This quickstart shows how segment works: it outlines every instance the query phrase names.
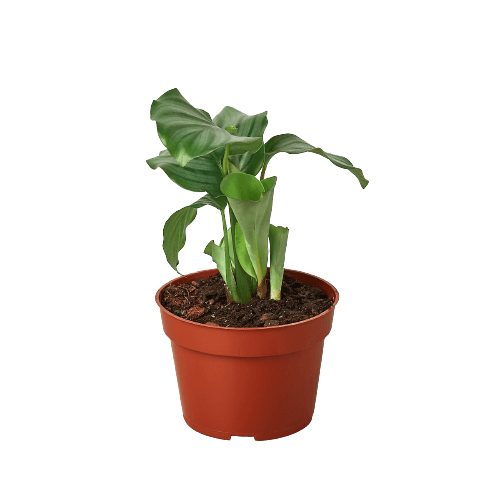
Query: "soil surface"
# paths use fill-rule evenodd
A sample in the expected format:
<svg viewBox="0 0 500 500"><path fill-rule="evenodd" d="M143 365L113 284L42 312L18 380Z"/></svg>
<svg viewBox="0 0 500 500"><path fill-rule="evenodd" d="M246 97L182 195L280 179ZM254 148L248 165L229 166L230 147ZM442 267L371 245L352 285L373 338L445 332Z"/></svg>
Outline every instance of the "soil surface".
<svg viewBox="0 0 500 500"><path fill-rule="evenodd" d="M267 327L294 323L311 318L325 311L333 304L333 300L328 298L327 294L316 287L304 284L300 281L285 275L283 281L281 293L281 300L269 300L269 282L267 298L263 299L254 296L246 305L233 302L228 303L226 295L226 286L219 272L216 275L175 286L170 285L164 289L161 295L161 304L170 312L180 317L194 322L217 326L240 328Z"/></svg>

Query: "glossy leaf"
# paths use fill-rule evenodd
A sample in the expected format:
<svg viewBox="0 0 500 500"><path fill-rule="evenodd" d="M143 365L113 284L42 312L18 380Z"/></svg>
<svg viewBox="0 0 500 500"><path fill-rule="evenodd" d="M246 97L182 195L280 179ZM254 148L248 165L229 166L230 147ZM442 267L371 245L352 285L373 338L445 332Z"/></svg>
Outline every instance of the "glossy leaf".
<svg viewBox="0 0 500 500"><path fill-rule="evenodd" d="M216 156L207 155L192 159L184 168L180 166L167 150L162 152L157 157L147 160L148 165L153 169L161 168L167 174L169 178L182 188L192 191L199 192L207 192L215 197L221 196L220 184L223 178L221 170L216 161Z"/></svg>
<svg viewBox="0 0 500 500"><path fill-rule="evenodd" d="M346 169L355 175L363 189L367 186L369 181L366 180L361 169L355 168L347 158L324 152L322 149L314 147L293 134L282 134L271 138L265 145L265 162L264 167L268 165L269 160L277 153L284 152L291 154L299 154L307 152L311 152L317 154L326 158L338 167Z"/></svg>
<svg viewBox="0 0 500 500"><path fill-rule="evenodd" d="M204 253L212 257L213 262L215 263L223 279L226 275L225 252L223 246L218 246L213 240L209 242L204 251Z"/></svg>
<svg viewBox="0 0 500 500"><path fill-rule="evenodd" d="M276 300L281 300L281 292L284 270L284 265L286 248L289 230L287 228L279 226L275 226L271 224L269 228L270 256L270 298Z"/></svg>
<svg viewBox="0 0 500 500"><path fill-rule="evenodd" d="M255 152L263 145L262 137L243 137L235 136L214 124L207 113L192 106L180 93L177 89L172 89L164 94L152 103L150 116L152 120L156 121L158 134L162 142L182 168L194 158L205 155L221 147L228 145L230 155L242 154L248 151Z"/></svg>

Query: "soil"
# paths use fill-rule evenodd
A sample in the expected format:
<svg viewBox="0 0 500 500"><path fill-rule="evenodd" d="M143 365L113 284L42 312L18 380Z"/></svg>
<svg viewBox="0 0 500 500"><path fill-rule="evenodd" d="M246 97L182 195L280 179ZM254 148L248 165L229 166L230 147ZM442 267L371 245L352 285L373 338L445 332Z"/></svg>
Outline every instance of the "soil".
<svg viewBox="0 0 500 500"><path fill-rule="evenodd" d="M333 300L328 298L327 294L316 287L305 284L284 274L280 300L269 300L269 285L266 299L254 297L246 304L232 302L228 303L226 293L226 286L219 272L216 275L175 286L170 285L164 289L161 298L161 304L170 312L182 318L195 322L209 325L238 328L248 328L284 325L299 322L313 317L323 312L333 305Z"/></svg>

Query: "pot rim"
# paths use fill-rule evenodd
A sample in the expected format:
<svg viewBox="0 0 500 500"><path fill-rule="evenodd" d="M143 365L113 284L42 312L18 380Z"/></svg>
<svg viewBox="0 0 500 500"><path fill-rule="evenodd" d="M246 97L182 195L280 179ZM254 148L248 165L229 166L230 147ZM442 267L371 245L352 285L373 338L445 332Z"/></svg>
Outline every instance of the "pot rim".
<svg viewBox="0 0 500 500"><path fill-rule="evenodd" d="M232 331L236 332L241 331L262 331L275 329L288 328L293 325L298 325L313 321L327 314L333 309L334 309L339 300L339 292L331 283L317 276L304 272L285 268L283 272L289 271L293 273L297 273L311 277L324 283L333 289L334 293L333 299L334 301L332 305L328 309L317 315L311 318L297 322L283 325L256 327L227 327L216 325L207 325L182 318L168 311L160 302L160 294L166 286L181 278L184 278L190 275L205 272L214 271L215 274L220 271L216 268L212 269L201 270L186 274L173 279L161 286L159 290L156 292L155 299L157 304L162 311L176 320L203 327L215 329L219 329L223 328L226 331Z"/></svg>

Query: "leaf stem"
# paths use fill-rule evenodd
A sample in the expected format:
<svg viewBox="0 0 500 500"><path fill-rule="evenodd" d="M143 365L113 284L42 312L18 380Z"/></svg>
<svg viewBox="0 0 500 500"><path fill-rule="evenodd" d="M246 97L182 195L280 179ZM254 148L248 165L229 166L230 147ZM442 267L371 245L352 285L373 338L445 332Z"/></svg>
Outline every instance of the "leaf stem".
<svg viewBox="0 0 500 500"><path fill-rule="evenodd" d="M223 276L225 282L228 290L228 303L238 298L234 295L236 295L236 284L233 277L231 267L230 255L229 250L229 242L228 233L224 209L221 209L222 222L223 226L224 238L225 265L225 270L226 276Z"/></svg>
<svg viewBox="0 0 500 500"><path fill-rule="evenodd" d="M260 180L262 181L264 178L268 163L269 162L265 161L262 169L261 172Z"/></svg>
<svg viewBox="0 0 500 500"><path fill-rule="evenodd" d="M226 145L223 160L222 168L223 176L227 176L229 172L229 149L228 145Z"/></svg>

